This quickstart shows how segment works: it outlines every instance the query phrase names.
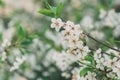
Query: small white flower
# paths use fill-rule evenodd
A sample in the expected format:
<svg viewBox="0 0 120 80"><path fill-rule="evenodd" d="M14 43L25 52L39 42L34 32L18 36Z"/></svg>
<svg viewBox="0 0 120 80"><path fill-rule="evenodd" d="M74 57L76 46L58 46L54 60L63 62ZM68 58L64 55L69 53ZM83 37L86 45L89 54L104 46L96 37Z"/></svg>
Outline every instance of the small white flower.
<svg viewBox="0 0 120 80"><path fill-rule="evenodd" d="M97 63L96 68L103 70L104 70L104 62L105 62L104 58L99 58L101 59L97 59L96 62Z"/></svg>
<svg viewBox="0 0 120 80"><path fill-rule="evenodd" d="M72 34L73 33L69 30L63 30L62 33L64 36L65 37L69 38Z"/></svg>
<svg viewBox="0 0 120 80"><path fill-rule="evenodd" d="M88 46L84 46L83 50L84 52L82 53L89 53L90 51L89 47Z"/></svg>
<svg viewBox="0 0 120 80"><path fill-rule="evenodd" d="M94 54L94 59L96 60L100 58L101 58L101 51L103 51L99 48Z"/></svg>
<svg viewBox="0 0 120 80"><path fill-rule="evenodd" d="M67 26L71 26L75 24L74 23L70 21L68 21L66 22Z"/></svg>
<svg viewBox="0 0 120 80"><path fill-rule="evenodd" d="M117 75L114 74L116 73L111 72L107 73L107 77L112 78L113 78Z"/></svg>
<svg viewBox="0 0 120 80"><path fill-rule="evenodd" d="M79 41L78 37L72 36L71 36L69 40L69 46L72 48L76 48Z"/></svg>
<svg viewBox="0 0 120 80"><path fill-rule="evenodd" d="M116 55L116 56L120 57L120 53L114 50L110 49L106 51L107 53ZM113 47L116 49L119 49L115 47Z"/></svg>
<svg viewBox="0 0 120 80"><path fill-rule="evenodd" d="M81 44L80 44L77 50L78 53L86 54L90 52L89 48L87 47L89 46L84 46Z"/></svg>
<svg viewBox="0 0 120 80"><path fill-rule="evenodd" d="M117 74L117 75L120 80L120 66L116 66L118 67L113 68L113 72Z"/></svg>
<svg viewBox="0 0 120 80"><path fill-rule="evenodd" d="M83 47L83 41L80 41L80 39L77 45L78 49L79 48Z"/></svg>
<svg viewBox="0 0 120 80"><path fill-rule="evenodd" d="M74 25L70 27L70 30L73 35L79 38L80 38L80 37L83 32L81 29L79 24L75 25Z"/></svg>
<svg viewBox="0 0 120 80"><path fill-rule="evenodd" d="M118 60L116 57L111 60L111 59L106 60L104 65L108 67L111 67L113 70L116 66L117 64L117 60Z"/></svg>
<svg viewBox="0 0 120 80"><path fill-rule="evenodd" d="M56 32L57 30L58 32L63 25L63 23L61 19L59 17L58 19L52 18L51 22L52 20L51 28L55 28Z"/></svg>
<svg viewBox="0 0 120 80"><path fill-rule="evenodd" d="M96 78L96 74L88 71L86 76L87 80L98 80Z"/></svg>
<svg viewBox="0 0 120 80"><path fill-rule="evenodd" d="M11 43L8 39L4 39L1 45L3 48L4 48L11 45Z"/></svg>
<svg viewBox="0 0 120 80"><path fill-rule="evenodd" d="M75 68L71 71L72 75L72 80L87 80L87 78L85 77L80 77L79 72L80 74L80 71L85 67L81 67L79 68Z"/></svg>
<svg viewBox="0 0 120 80"><path fill-rule="evenodd" d="M118 67L113 68L113 72L118 73L116 74L120 74L120 66Z"/></svg>

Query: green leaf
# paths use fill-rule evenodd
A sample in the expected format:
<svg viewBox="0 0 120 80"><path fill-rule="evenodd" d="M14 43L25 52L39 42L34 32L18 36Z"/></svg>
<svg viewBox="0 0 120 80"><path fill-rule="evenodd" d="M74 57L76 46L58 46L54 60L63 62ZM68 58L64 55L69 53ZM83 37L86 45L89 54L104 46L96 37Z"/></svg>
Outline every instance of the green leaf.
<svg viewBox="0 0 120 80"><path fill-rule="evenodd" d="M120 43L120 41L115 41L116 43Z"/></svg>
<svg viewBox="0 0 120 80"><path fill-rule="evenodd" d="M57 17L61 17L62 12L64 5L65 4L61 3L57 6L56 13Z"/></svg>
<svg viewBox="0 0 120 80"><path fill-rule="evenodd" d="M105 41L105 45L106 44L110 46L114 46L115 44L115 39L116 38L112 37L107 41Z"/></svg>
<svg viewBox="0 0 120 80"><path fill-rule="evenodd" d="M3 36L1 32L0 34L0 41L2 41L2 36Z"/></svg>
<svg viewBox="0 0 120 80"><path fill-rule="evenodd" d="M18 35L23 36L25 34L24 30L21 25L19 25L18 30Z"/></svg>
<svg viewBox="0 0 120 80"><path fill-rule="evenodd" d="M53 11L52 11L48 9L42 9L38 12L40 13L47 16L52 17L54 17L54 15Z"/></svg>
<svg viewBox="0 0 120 80"><path fill-rule="evenodd" d="M83 68L80 72L80 75L81 77L86 75L88 71L93 71L93 68L87 67Z"/></svg>
<svg viewBox="0 0 120 80"><path fill-rule="evenodd" d="M85 60L90 61L90 62L94 60L94 57L89 55L85 57Z"/></svg>
<svg viewBox="0 0 120 80"><path fill-rule="evenodd" d="M115 42L115 38L113 37L111 37L109 41L113 46Z"/></svg>
<svg viewBox="0 0 120 80"><path fill-rule="evenodd" d="M26 48L19 48L19 49L23 55L28 54L30 54L32 52L29 50L25 47Z"/></svg>
<svg viewBox="0 0 120 80"><path fill-rule="evenodd" d="M50 9L54 14L55 16L56 12L56 7L52 6L47 2L46 1L46 5L49 11Z"/></svg>
<svg viewBox="0 0 120 80"><path fill-rule="evenodd" d="M51 5L47 2L45 3L47 8L49 9L53 6L49 6Z"/></svg>
<svg viewBox="0 0 120 80"><path fill-rule="evenodd" d="M61 3L56 7L49 5L50 4L46 2L46 5L48 9L42 9L38 12L40 13L47 16L52 17L57 17L55 18L61 17L61 15L63 7L63 3Z"/></svg>
<svg viewBox="0 0 120 80"><path fill-rule="evenodd" d="M25 35L25 30L23 28L20 23L22 22L19 21L15 23L14 27L16 28L16 32L19 37L24 37Z"/></svg>
<svg viewBox="0 0 120 80"><path fill-rule="evenodd" d="M26 45L26 46L32 43L32 40L28 39L24 39L21 43L21 45Z"/></svg>
<svg viewBox="0 0 120 80"><path fill-rule="evenodd" d="M57 8L55 7L51 7L50 9L54 14L55 16L56 14L56 12Z"/></svg>
<svg viewBox="0 0 120 80"><path fill-rule="evenodd" d="M3 1L4 0L0 0L0 6L3 6L4 8L5 4Z"/></svg>
<svg viewBox="0 0 120 80"><path fill-rule="evenodd" d="M114 0L108 0L108 7L111 8L113 6L114 2Z"/></svg>
<svg viewBox="0 0 120 80"><path fill-rule="evenodd" d="M89 63L90 61L92 65L96 65L95 61L93 56L89 55L85 57L85 60L89 61Z"/></svg>

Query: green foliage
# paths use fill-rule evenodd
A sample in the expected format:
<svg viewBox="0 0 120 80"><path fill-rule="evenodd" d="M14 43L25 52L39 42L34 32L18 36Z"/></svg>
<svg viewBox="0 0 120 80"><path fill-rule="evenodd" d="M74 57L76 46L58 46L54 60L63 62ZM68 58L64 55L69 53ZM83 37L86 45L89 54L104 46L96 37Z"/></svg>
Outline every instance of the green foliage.
<svg viewBox="0 0 120 80"><path fill-rule="evenodd" d="M57 7L56 13L57 17L61 17L62 10L64 6L63 2L62 4L61 2Z"/></svg>
<svg viewBox="0 0 120 80"><path fill-rule="evenodd" d="M3 36L1 32L0 34L0 41L2 41L2 36Z"/></svg>
<svg viewBox="0 0 120 80"><path fill-rule="evenodd" d="M101 0L101 4L106 8L112 8L114 3L114 0Z"/></svg>
<svg viewBox="0 0 120 80"><path fill-rule="evenodd" d="M89 61L89 63L90 61L92 65L95 65L95 61L93 56L89 55L85 57L85 60Z"/></svg>
<svg viewBox="0 0 120 80"><path fill-rule="evenodd" d="M25 35L25 32L21 25L18 25L17 30L17 34L21 37Z"/></svg>
<svg viewBox="0 0 120 80"><path fill-rule="evenodd" d="M46 4L46 5L48 9L43 9L39 10L39 14L40 13L46 16L59 18L60 16L61 18L62 10L64 5L65 4L61 3L57 6L56 7L52 6L47 3Z"/></svg>
<svg viewBox="0 0 120 80"><path fill-rule="evenodd" d="M81 77L86 75L88 71L93 71L93 68L87 67L83 68L80 72L80 75Z"/></svg>
<svg viewBox="0 0 120 80"><path fill-rule="evenodd" d="M0 6L5 6L5 2L4 4L3 0L0 0Z"/></svg>
<svg viewBox="0 0 120 80"><path fill-rule="evenodd" d="M40 13L50 17L54 17L54 13L50 10L46 9L42 9L38 12Z"/></svg>
<svg viewBox="0 0 120 80"><path fill-rule="evenodd" d="M16 34L19 38L20 40L24 38L26 33L22 26L21 27L21 22L19 21L17 22L16 22L14 26L16 30Z"/></svg>
<svg viewBox="0 0 120 80"><path fill-rule="evenodd" d="M26 45L26 46L32 43L32 40L30 39L24 38L26 39L22 40L21 45Z"/></svg>
<svg viewBox="0 0 120 80"><path fill-rule="evenodd" d="M111 53L110 56L111 60L112 59L115 57L114 53Z"/></svg>
<svg viewBox="0 0 120 80"><path fill-rule="evenodd" d="M113 5L114 1L114 0L108 0L108 4L107 4L110 9Z"/></svg>
<svg viewBox="0 0 120 80"><path fill-rule="evenodd" d="M105 45L106 44L110 46L113 46L114 48L115 43L115 39L116 38L112 37L107 41L105 41Z"/></svg>
<svg viewBox="0 0 120 80"><path fill-rule="evenodd" d="M85 60L90 61L90 62L94 60L94 57L89 55L85 57Z"/></svg>

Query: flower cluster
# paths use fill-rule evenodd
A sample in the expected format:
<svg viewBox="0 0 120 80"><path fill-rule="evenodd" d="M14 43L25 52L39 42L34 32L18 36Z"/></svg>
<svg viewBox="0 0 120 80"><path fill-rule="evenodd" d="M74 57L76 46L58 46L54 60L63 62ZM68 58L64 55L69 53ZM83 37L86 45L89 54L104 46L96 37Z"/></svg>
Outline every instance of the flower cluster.
<svg viewBox="0 0 120 80"><path fill-rule="evenodd" d="M93 50L91 51L87 45L85 45L86 36L80 26L81 25L76 25L72 22L70 21L64 22L60 19L57 19L53 18L52 21L51 28L55 28L57 30L55 31L60 31L63 36L64 43L67 45L67 50L65 54L65 52L60 54L55 55L54 60L56 61L56 65L63 71L67 70L72 63L77 62L80 66L77 71L76 73L74 70L75 69L76 71L76 68L75 67L71 73L73 74L72 80L97 80L101 74L106 76L109 79L120 79L119 71L120 67L119 68L120 63L119 56L119 51L117 51L110 49L105 52L102 52L102 50L100 47L99 49L95 51ZM84 70L86 70L86 74L82 75ZM81 76L79 76L79 73L81 73ZM117 49L116 47L115 49ZM57 60L56 58L57 56ZM92 53L94 54L91 54ZM116 57L117 56L119 57Z"/></svg>
<svg viewBox="0 0 120 80"><path fill-rule="evenodd" d="M67 52L72 54L76 54L77 55L79 53L81 53L81 57L83 57L84 58L87 54L88 53L90 52L90 48L89 50L88 46L85 46L83 41L80 39L84 39L84 37L85 37L81 28L79 24L76 25L72 22L70 21L64 22L63 23L61 19L57 19L53 18L52 21L51 28L55 28L57 30L55 31L60 31L60 29L63 36L64 42L67 46L69 48Z"/></svg>
<svg viewBox="0 0 120 80"><path fill-rule="evenodd" d="M115 78L119 80L120 78L119 72L120 72L119 70L120 66L119 68L120 62L120 58L119 60L116 56L115 58L115 54L117 56L119 56L119 52L118 52L110 49L106 52L110 55L104 54L103 55L101 49L98 49L94 54L94 59L96 62L96 68L105 72L106 72L106 76L112 79Z"/></svg>
<svg viewBox="0 0 120 80"><path fill-rule="evenodd" d="M72 55L73 56L74 54L74 57L73 57L75 61L80 60L84 60L85 56L88 56L86 55L90 52L90 48L89 50L88 46L84 45L84 42L80 39L84 39L85 37L85 35L83 33L82 29L81 29L79 24L75 25L74 23L70 21L64 22L60 19L57 19L53 18L52 21L51 28L55 28L57 30L55 31L60 31L61 29L61 33L63 36L63 41L66 46L67 44L67 48L68 48L66 53L68 53ZM57 22L57 26L56 24ZM71 60L73 60L72 58Z"/></svg>

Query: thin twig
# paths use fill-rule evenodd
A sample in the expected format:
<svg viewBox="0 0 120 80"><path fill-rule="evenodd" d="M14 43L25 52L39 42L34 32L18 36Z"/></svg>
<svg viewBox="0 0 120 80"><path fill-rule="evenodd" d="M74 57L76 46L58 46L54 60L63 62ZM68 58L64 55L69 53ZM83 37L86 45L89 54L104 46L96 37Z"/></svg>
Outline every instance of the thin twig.
<svg viewBox="0 0 120 80"><path fill-rule="evenodd" d="M105 44L101 42L89 35L85 33L84 33L86 36L100 44L102 44L104 46L109 48L118 52L120 52L120 50L114 48Z"/></svg>
<svg viewBox="0 0 120 80"><path fill-rule="evenodd" d="M14 71L19 74L21 76L27 79L28 80L33 80L28 77L24 75L24 74L17 70ZM12 67L12 64L7 58L6 61L10 67L11 65Z"/></svg>

